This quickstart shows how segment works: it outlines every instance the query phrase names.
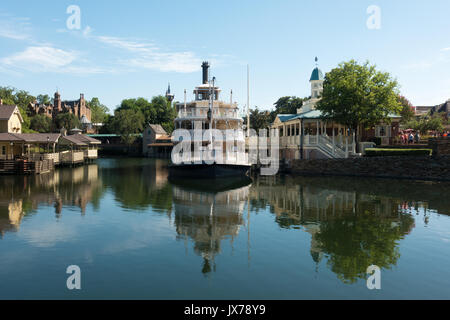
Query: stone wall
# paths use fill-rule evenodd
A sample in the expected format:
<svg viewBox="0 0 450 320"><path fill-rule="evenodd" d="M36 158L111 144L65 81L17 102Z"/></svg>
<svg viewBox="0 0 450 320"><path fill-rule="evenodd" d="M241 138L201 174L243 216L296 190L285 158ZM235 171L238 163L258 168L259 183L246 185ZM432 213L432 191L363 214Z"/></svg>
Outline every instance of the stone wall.
<svg viewBox="0 0 450 320"><path fill-rule="evenodd" d="M436 138L434 139L429 139L429 146L433 151L433 155L439 156L442 155L450 155L450 138Z"/></svg>
<svg viewBox="0 0 450 320"><path fill-rule="evenodd" d="M289 173L303 175L324 175L347 176L369 177L390 178L425 180L450 181L450 156L431 157L426 156L414 157L369 157L341 159L300 160L293 160L290 167Z"/></svg>

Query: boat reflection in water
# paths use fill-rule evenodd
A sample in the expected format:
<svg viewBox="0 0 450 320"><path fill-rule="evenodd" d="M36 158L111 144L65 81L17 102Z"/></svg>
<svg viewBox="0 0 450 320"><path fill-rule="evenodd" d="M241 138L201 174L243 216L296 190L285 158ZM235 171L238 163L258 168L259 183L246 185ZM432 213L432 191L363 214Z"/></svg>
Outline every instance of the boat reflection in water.
<svg viewBox="0 0 450 320"><path fill-rule="evenodd" d="M237 298L247 299L256 298L373 298L373 291L366 289L367 267L376 264L388 280L396 284L377 293L377 297L388 298L403 297L407 286L407 298L448 298L449 263L448 246L450 239L450 200L442 194L450 185L441 183L336 177L297 177L283 176L206 180L173 180L168 176L167 160L111 158L98 160L97 164L74 168L61 168L45 175L13 177L3 175L0 186L0 298L61 298L70 293L61 284L58 274L64 274L68 263L80 263L98 283L97 291L82 290L82 298ZM48 293L42 294L43 286L49 286Z"/></svg>
<svg viewBox="0 0 450 320"><path fill-rule="evenodd" d="M202 274L207 274L216 269L215 260L215 256L221 252L221 241L230 238L232 242L239 232L241 227L245 225L243 217L244 210L248 200L250 187L252 180L249 178L219 178L221 179L203 180L200 184L198 180L180 180L172 182L173 188L173 201L175 217L175 225L178 239L186 240L191 239L194 243L194 252L203 258Z"/></svg>

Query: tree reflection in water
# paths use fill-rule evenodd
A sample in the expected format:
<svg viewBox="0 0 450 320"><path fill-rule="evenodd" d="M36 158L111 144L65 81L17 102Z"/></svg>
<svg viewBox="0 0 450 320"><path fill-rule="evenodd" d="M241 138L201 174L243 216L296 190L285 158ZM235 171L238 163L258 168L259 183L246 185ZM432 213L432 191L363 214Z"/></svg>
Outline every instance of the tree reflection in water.
<svg viewBox="0 0 450 320"><path fill-rule="evenodd" d="M394 183L389 180L373 180L338 178L305 178L273 177L260 179L252 186L251 197L258 200L265 199L271 211L275 216L275 221L283 228L302 229L311 234L311 256L317 264L325 257L329 267L344 283L352 283L367 277L366 271L367 267L373 264L385 269L389 269L397 264L400 255L398 247L399 241L414 228L414 218L404 207L405 195L399 192L387 194L381 186ZM421 206L427 207L426 203L415 204Z"/></svg>
<svg viewBox="0 0 450 320"><path fill-rule="evenodd" d="M221 184L209 181L169 181L165 160L133 159L100 159L98 163L81 167L60 169L51 174L25 177L3 177L0 189L0 234L18 231L23 217L32 215L40 205L54 206L57 219L64 213L63 206L77 207L84 215L87 204L91 204L95 212L100 210L101 202L106 193L111 193L116 203L127 211L154 212L167 216L172 221L179 240L193 242L194 253L202 257L202 274L209 274L216 270L215 257L221 253L223 239L235 240L249 221L250 214L271 212L278 227L286 229L299 229L311 235L310 254L316 264L323 262L345 283L352 283L366 277L366 268L373 264L387 270L397 264L400 256L399 243L414 227L414 214L423 214L426 224L430 218L429 211L450 214L450 200L442 196L442 190L447 190L450 184L350 178L298 177L257 177L252 182L246 181ZM249 207L247 219L243 211Z"/></svg>

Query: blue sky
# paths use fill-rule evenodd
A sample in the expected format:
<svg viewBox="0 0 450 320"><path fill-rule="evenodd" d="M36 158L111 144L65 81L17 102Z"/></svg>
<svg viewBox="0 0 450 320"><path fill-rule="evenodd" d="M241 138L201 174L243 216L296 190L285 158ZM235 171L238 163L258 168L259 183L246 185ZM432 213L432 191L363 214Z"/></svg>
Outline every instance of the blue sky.
<svg viewBox="0 0 450 320"><path fill-rule="evenodd" d="M95 96L113 110L123 98L140 97L148 98L164 93L169 81L177 100L182 101L184 88L188 90L188 99L192 98L192 89L201 82L200 64L204 59L211 62L211 70L223 91L222 99L228 102L230 88L234 93L233 98L242 108L246 102L246 65L250 64L251 84L251 105L268 110L279 97L290 95L303 97L309 95L309 77L314 66L314 57L318 55L320 67L325 73L342 62L353 58L361 62L368 60L381 70L390 72L400 83L402 93L410 99L414 105L432 105L441 103L450 98L450 0L416 1L377 1L373 0L321 1L252 1L248 0L232 1L133 1L23 1L17 0L0 3L0 86L11 86L29 91L33 94L46 93L52 95L58 87L63 99L76 99L81 92L89 99ZM69 16L66 12L69 5L78 5L81 11L81 29L69 30L65 24ZM374 30L367 27L366 22L370 15L366 9L371 5L377 5L381 10L381 28Z"/></svg>

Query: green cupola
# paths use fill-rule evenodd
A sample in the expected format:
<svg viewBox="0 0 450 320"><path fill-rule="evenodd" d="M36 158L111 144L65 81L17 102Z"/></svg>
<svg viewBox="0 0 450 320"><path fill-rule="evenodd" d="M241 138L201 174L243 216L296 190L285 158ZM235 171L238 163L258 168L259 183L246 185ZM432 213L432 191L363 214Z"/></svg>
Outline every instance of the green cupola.
<svg viewBox="0 0 450 320"><path fill-rule="evenodd" d="M312 72L311 76L310 81L320 81L324 80L324 77L322 71L318 68L317 61L318 63L318 59L316 56L315 60L316 64L316 67Z"/></svg>

